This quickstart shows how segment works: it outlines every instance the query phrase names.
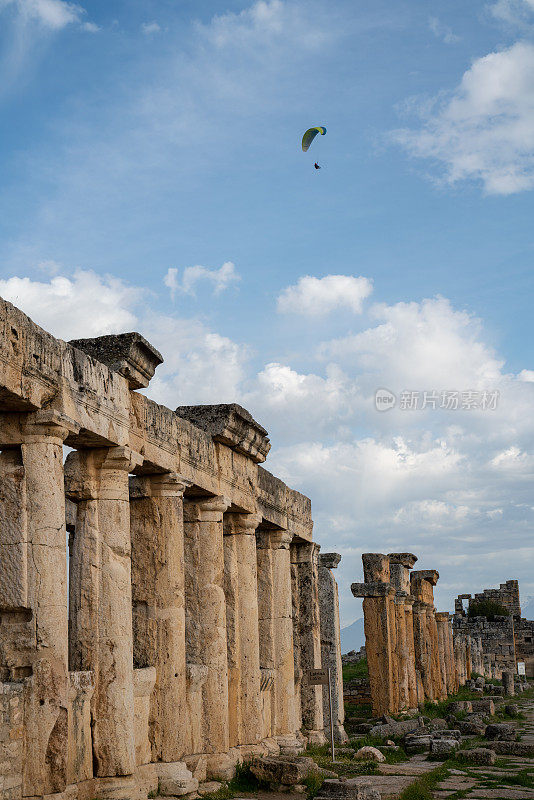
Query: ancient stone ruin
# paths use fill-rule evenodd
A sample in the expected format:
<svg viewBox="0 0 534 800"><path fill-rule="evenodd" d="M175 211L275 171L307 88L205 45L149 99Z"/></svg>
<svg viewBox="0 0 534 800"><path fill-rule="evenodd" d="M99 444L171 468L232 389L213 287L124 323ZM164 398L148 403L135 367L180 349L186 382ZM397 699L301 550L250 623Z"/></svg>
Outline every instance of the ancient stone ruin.
<svg viewBox="0 0 534 800"><path fill-rule="evenodd" d="M340 561L336 554L321 555L313 539L310 501L262 468L270 446L266 431L239 405L183 406L173 411L155 403L136 390L147 386L162 357L139 333L64 342L53 338L10 304L0 300L0 712L0 787L3 798L131 798L146 798L149 792L173 797L190 795L205 778L230 778L239 760L256 754L297 754L306 741L323 742L329 724L327 696L323 687L306 683L307 669L329 666L333 677L333 720L338 739L344 738L337 588L332 571Z"/></svg>
<svg viewBox="0 0 534 800"><path fill-rule="evenodd" d="M497 588L484 590L474 595L461 593L455 600L455 612L453 620L455 636L466 635L480 639L483 653L482 666L479 671L487 677L501 679L504 673L510 672L516 674L516 662L525 662L526 677L534 678L534 622L522 618L520 600L519 585L517 580L508 580ZM507 611L507 615L497 615L490 619L485 616L473 616L469 614L470 609L474 612L475 605L481 601L492 601Z"/></svg>
<svg viewBox="0 0 534 800"><path fill-rule="evenodd" d="M473 646L468 637L457 643L453 642L451 616L445 612L435 612L433 591L440 574L433 570L411 571L418 558L410 553L367 553L362 555L364 579L363 583L354 583L351 588L354 596L363 598L365 635L373 713L377 715L415 709L426 700L439 701L458 691L459 675L470 677L471 671L470 656Z"/></svg>

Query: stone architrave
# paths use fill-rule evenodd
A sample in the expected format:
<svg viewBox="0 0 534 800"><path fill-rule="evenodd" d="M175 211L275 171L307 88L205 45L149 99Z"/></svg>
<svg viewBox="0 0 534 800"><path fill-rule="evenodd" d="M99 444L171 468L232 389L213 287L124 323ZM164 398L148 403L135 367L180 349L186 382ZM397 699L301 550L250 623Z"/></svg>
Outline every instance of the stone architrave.
<svg viewBox="0 0 534 800"><path fill-rule="evenodd" d="M296 585L295 599L297 607L295 615L294 644L299 653L302 676L300 688L300 697L303 732L307 737L310 744L321 744L325 742L323 727L323 710L322 687L308 684L307 675L309 670L321 667L321 640L318 585L318 562L319 546L314 543L293 543L291 547L292 566L295 571Z"/></svg>
<svg viewBox="0 0 534 800"><path fill-rule="evenodd" d="M258 531L257 542L259 622L260 636L260 663L262 670L273 670L273 682L271 692L271 736L283 736L295 733L296 727L294 650L293 641L292 599L290 547L293 536L287 531Z"/></svg>
<svg viewBox="0 0 534 800"><path fill-rule="evenodd" d="M321 661L323 668L330 668L331 684L332 710L335 740L339 743L345 743L348 739L344 726L343 677L342 672L339 610L338 587L332 570L337 568L342 557L336 553L325 553L319 555L319 567L318 572L320 625L321 631ZM325 733L330 729L328 687L322 686L322 693Z"/></svg>
<svg viewBox="0 0 534 800"><path fill-rule="evenodd" d="M225 753L229 747L227 626L224 584L223 516L230 503L223 495L209 498L184 502L184 530L186 614L186 657L189 664L206 667L207 674L202 685L202 709L203 753Z"/></svg>
<svg viewBox="0 0 534 800"><path fill-rule="evenodd" d="M413 629L413 614L412 610L413 598L410 593L410 572L417 560L416 556L410 553L390 553L389 558L391 583L395 590L395 614L397 638L398 682L398 691L397 706L398 710L417 707L417 681L415 669L415 659Z"/></svg>
<svg viewBox="0 0 534 800"><path fill-rule="evenodd" d="M68 497L77 503L76 531L73 545L70 607L73 621L71 632L71 661L77 670L91 670L95 676L95 690L92 698L93 758L95 777L130 776L135 770L132 607L130 514L128 476L130 471L142 462L142 456L125 447L85 449L70 453L65 463L65 486Z"/></svg>
<svg viewBox="0 0 534 800"><path fill-rule="evenodd" d="M351 591L355 597L363 597L364 624L366 641L366 651L368 663L373 712L377 716L387 713L395 713L398 709L398 692L396 683L398 674L397 661L395 650L396 634L394 602L395 590L390 581L390 569L388 556L380 553L364 553L362 557L364 572L364 583L351 585Z"/></svg>
<svg viewBox="0 0 534 800"><path fill-rule="evenodd" d="M187 483L176 472L130 478L130 516L132 547L132 584L134 651L134 665L139 668L156 667L155 685L150 697L149 736L154 761L174 762L180 760L185 751L186 711L186 685L183 506L183 493Z"/></svg>
<svg viewBox="0 0 534 800"><path fill-rule="evenodd" d="M260 687L261 683L259 643L256 537L256 529L261 521L259 514L226 513L224 519L224 585L226 601L228 668L229 734L230 747L246 744L257 744L262 737L261 702Z"/></svg>
<svg viewBox="0 0 534 800"><path fill-rule="evenodd" d="M39 411L28 416L22 438L21 451L27 507L27 560L26 565L27 597L25 606L31 610L34 635L31 676L25 687L25 754L23 776L23 796L52 794L62 792L67 784L68 696L68 595L63 457L63 443L70 432L79 428L66 416L56 411Z"/></svg>

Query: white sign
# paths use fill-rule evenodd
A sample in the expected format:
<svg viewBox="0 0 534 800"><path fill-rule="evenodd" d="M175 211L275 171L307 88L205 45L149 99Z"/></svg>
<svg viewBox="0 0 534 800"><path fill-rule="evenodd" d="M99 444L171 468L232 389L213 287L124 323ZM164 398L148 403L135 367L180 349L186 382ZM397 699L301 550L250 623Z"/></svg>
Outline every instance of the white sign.
<svg viewBox="0 0 534 800"><path fill-rule="evenodd" d="M518 662L517 665L517 669L518 675L525 676L526 676L525 662Z"/></svg>

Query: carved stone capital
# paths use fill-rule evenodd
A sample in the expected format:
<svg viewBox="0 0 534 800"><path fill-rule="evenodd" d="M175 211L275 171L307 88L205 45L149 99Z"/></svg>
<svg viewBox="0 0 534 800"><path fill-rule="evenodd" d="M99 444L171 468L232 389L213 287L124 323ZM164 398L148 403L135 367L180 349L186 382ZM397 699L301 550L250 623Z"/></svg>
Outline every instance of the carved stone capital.
<svg viewBox="0 0 534 800"><path fill-rule="evenodd" d="M297 542L293 541L291 549L291 559L293 564L303 564L317 566L319 561L319 555L320 545L314 542Z"/></svg>
<svg viewBox="0 0 534 800"><path fill-rule="evenodd" d="M333 552L323 553L319 555L319 565L328 569L333 569L337 568L342 558L340 554Z"/></svg>
<svg viewBox="0 0 534 800"><path fill-rule="evenodd" d="M143 497L182 497L186 488L190 487L193 484L183 478L178 473L170 472L166 473L137 476L130 476L129 483L129 491L131 499Z"/></svg>
<svg viewBox="0 0 534 800"><path fill-rule="evenodd" d="M255 535L256 531L262 520L261 514L243 513L236 513L230 512L225 515L224 520L224 535Z"/></svg>
<svg viewBox="0 0 534 800"><path fill-rule="evenodd" d="M394 588L389 583L375 582L367 582L365 583L353 583L351 586L351 592L356 597L384 597L393 596L395 592Z"/></svg>
<svg viewBox="0 0 534 800"><path fill-rule="evenodd" d="M221 522L223 513L231 506L231 500L221 495L205 498L199 498L193 499L184 503L184 519L188 522Z"/></svg>
<svg viewBox="0 0 534 800"><path fill-rule="evenodd" d="M273 531L261 531L257 536L257 545L258 549L270 549L274 550L281 549L289 550L293 538L293 534L286 531L275 530Z"/></svg>
<svg viewBox="0 0 534 800"><path fill-rule="evenodd" d="M52 440L59 444L63 443L70 433L78 433L81 426L65 414L54 409L41 409L31 414L28 414L23 429L23 443L42 442Z"/></svg>

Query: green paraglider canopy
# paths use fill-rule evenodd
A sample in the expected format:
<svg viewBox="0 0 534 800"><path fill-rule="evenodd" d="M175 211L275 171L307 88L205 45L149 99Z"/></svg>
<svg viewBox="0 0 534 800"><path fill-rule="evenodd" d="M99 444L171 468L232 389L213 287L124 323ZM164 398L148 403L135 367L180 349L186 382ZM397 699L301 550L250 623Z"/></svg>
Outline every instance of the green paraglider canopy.
<svg viewBox="0 0 534 800"><path fill-rule="evenodd" d="M317 126L308 129L304 134L302 140L302 149L305 153L308 150L311 144L314 139L318 134L325 135L326 133L326 128L322 126Z"/></svg>

